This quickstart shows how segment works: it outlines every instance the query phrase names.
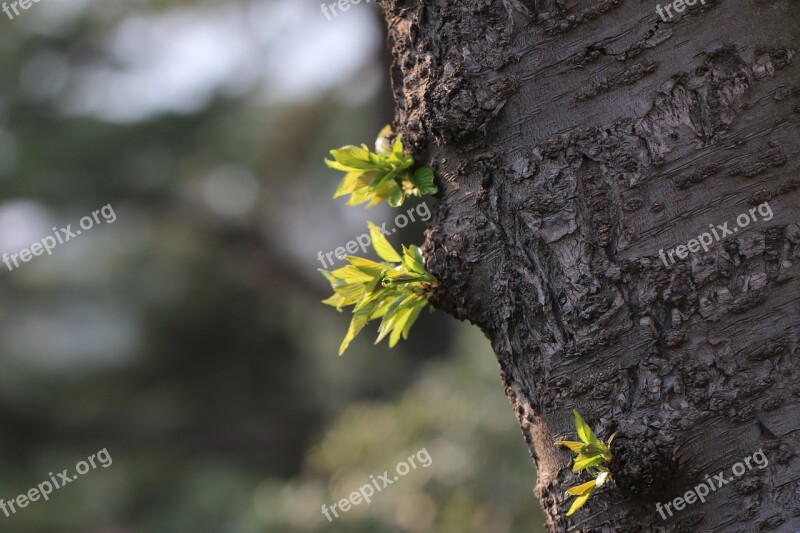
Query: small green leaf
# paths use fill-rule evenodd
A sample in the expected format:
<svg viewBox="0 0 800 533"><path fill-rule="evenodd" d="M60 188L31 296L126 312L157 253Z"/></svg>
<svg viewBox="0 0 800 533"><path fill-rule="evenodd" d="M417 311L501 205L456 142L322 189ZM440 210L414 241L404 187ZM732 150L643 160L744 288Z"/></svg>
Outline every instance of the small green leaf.
<svg viewBox="0 0 800 533"><path fill-rule="evenodd" d="M581 453L589 455L597 455L603 453L603 449L593 444L584 444L581 449Z"/></svg>
<svg viewBox="0 0 800 533"><path fill-rule="evenodd" d="M364 285L360 283L354 283L348 284L344 282L341 282L334 287L334 291L346 301L343 305L351 305L357 303L364 293Z"/></svg>
<svg viewBox="0 0 800 533"><path fill-rule="evenodd" d="M567 490L566 494L570 495L577 496L583 495L597 487L595 480L593 480L588 482L578 485Z"/></svg>
<svg viewBox="0 0 800 533"><path fill-rule="evenodd" d="M375 309L371 316L371 320L382 318L386 313L394 298L389 297L385 297L385 294L383 298Z"/></svg>
<svg viewBox="0 0 800 533"><path fill-rule="evenodd" d="M584 443L597 445L599 442L591 429L581 416L577 409L573 409L575 424L578 435Z"/></svg>
<svg viewBox="0 0 800 533"><path fill-rule="evenodd" d="M407 322L414 311L414 307L408 306L406 303L397 314L392 327L393 331L390 337L389 344L390 348L395 346L400 339Z"/></svg>
<svg viewBox="0 0 800 533"><path fill-rule="evenodd" d="M361 170L348 172L339 185L333 197L335 199L345 195L350 194L357 190L368 186L369 182L375 177L380 175L380 172L376 171L359 171Z"/></svg>
<svg viewBox="0 0 800 533"><path fill-rule="evenodd" d="M575 499L572 505L566 515L566 516L570 516L583 506L593 494L595 489L593 487L591 490L580 496Z"/></svg>
<svg viewBox="0 0 800 533"><path fill-rule="evenodd" d="M415 304L410 315L407 320L402 332L402 338L407 340L410 329L417 319L424 308L427 304L427 300L420 298L418 303Z"/></svg>
<svg viewBox="0 0 800 533"><path fill-rule="evenodd" d="M373 276L370 275L360 270L356 267L352 265L347 265L332 272L333 276L339 280L349 283L366 283L372 280Z"/></svg>
<svg viewBox="0 0 800 533"><path fill-rule="evenodd" d="M351 342L366 325L369 322L371 313L372 313L377 302L373 303L375 304L368 305L354 312L349 329L339 349L339 354L341 357Z"/></svg>
<svg viewBox="0 0 800 533"><path fill-rule="evenodd" d="M599 465L605 462L605 460L602 455L590 456L579 455L576 459L574 463L573 472L579 472L582 470Z"/></svg>
<svg viewBox="0 0 800 533"><path fill-rule="evenodd" d="M419 247L412 245L411 247L403 249L403 264L408 271L423 275L426 273L424 257Z"/></svg>
<svg viewBox="0 0 800 533"><path fill-rule="evenodd" d="M370 160L370 151L365 147L360 147L351 145L334 150L330 152L338 164L351 170L376 170L379 168L374 161Z"/></svg>
<svg viewBox="0 0 800 533"><path fill-rule="evenodd" d="M576 453L580 453L585 445L585 444L581 442L571 441L556 441L555 443L556 445L568 447L571 450Z"/></svg>
<svg viewBox="0 0 800 533"><path fill-rule="evenodd" d="M368 189L369 194L372 196L371 201L368 203L367 208L373 207L390 198L396 185L393 180L384 180Z"/></svg>
<svg viewBox="0 0 800 533"><path fill-rule="evenodd" d="M398 135L395 143L393 147L393 155L399 159L404 157L404 148L402 140L402 134Z"/></svg>
<svg viewBox="0 0 800 533"><path fill-rule="evenodd" d="M434 172L429 168L419 168L410 178L410 180L419 191L420 195L430 195L435 194L439 191L434 182Z"/></svg>
<svg viewBox="0 0 800 533"><path fill-rule="evenodd" d="M379 330L379 335L374 344L377 344L387 335L391 332L398 318L402 315L403 305L414 294L403 293L392 301L383 317Z"/></svg>
<svg viewBox="0 0 800 533"><path fill-rule="evenodd" d="M340 347L341 355L369 321L380 319L377 343L388 337L390 347L394 347L400 339L407 339L411 327L428 303L427 299L433 287L439 286L437 280L424 269L424 260L418 246L403 247L403 255L398 254L374 223L368 222L369 230L374 248L384 262L379 262L354 256L346 256L350 264L331 272L320 270L330 283L335 294L323 302L340 310L346 306L353 306L353 316L347 333Z"/></svg>
<svg viewBox="0 0 800 533"><path fill-rule="evenodd" d="M333 295L326 299L321 302L324 304L329 305L334 307L341 311L342 307L346 305L347 300L339 294L334 293Z"/></svg>
<svg viewBox="0 0 800 533"><path fill-rule="evenodd" d="M330 272L323 269L318 269L318 270L328 281L332 286L332 287L337 283L340 281L332 274Z"/></svg>
<svg viewBox="0 0 800 533"><path fill-rule="evenodd" d="M386 261L392 262L394 263L402 261L402 259L382 233L380 229L373 222L368 222L369 229L373 247L380 258Z"/></svg>
<svg viewBox="0 0 800 533"><path fill-rule="evenodd" d="M400 207L403 203L405 199L405 194L402 188L393 181L391 184L389 200L389 205L392 207Z"/></svg>
<svg viewBox="0 0 800 533"><path fill-rule="evenodd" d="M391 156L376 154L369 151L366 145L362 145L364 149L368 151L369 155L368 156L369 161L377 168L386 169L391 168L391 164L389 160Z"/></svg>
<svg viewBox="0 0 800 533"><path fill-rule="evenodd" d="M415 163L412 157L405 155L402 136L398 135L393 145L388 141L392 134L391 128L387 126L380 133L376 140L374 153L365 145L358 146L350 145L331 151L334 160L325 160L326 166L346 173L334 194L334 198L350 195L347 205L355 206L366 203L368 209L387 200L394 207L399 207L409 195L433 194L437 192L434 182L433 172L429 169L420 169L415 172L410 171Z"/></svg>
<svg viewBox="0 0 800 533"><path fill-rule="evenodd" d="M350 262L352 266L364 273L373 277L382 277L389 267L384 264L355 256L346 256L346 259Z"/></svg>
<svg viewBox="0 0 800 533"><path fill-rule="evenodd" d="M586 503L596 489L602 486L612 479L608 467L604 466L606 462L610 462L613 458L608 446L597 438L594 433L577 410L573 408L573 412L577 432L581 441L556 441L557 445L565 446L578 454L574 461L572 472L580 472L585 470L595 479L566 490L568 495L578 496L568 511L567 516L571 515Z"/></svg>

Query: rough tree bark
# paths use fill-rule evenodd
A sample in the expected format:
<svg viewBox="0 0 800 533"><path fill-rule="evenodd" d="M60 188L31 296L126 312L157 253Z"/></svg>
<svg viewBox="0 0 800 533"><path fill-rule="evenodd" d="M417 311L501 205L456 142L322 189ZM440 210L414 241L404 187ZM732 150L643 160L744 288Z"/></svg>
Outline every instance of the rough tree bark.
<svg viewBox="0 0 800 533"><path fill-rule="evenodd" d="M795 0L706 0L666 23L655 15L656 0L423 0L384 0L391 51L396 130L404 134L418 160L435 168L440 186L439 208L424 245L430 270L444 283L435 305L482 328L495 349L504 383L539 473L536 491L552 531L794 531L800 529L800 203L800 70L796 55L800 39L800 4ZM570 470L572 454L553 445L554 438L574 436L571 409L576 406L603 439L616 430L614 486L597 493L582 510L567 519L565 489L580 481ZM664 521L653 504L678 497L709 475L725 470L761 448L770 466L752 471ZM728 221L768 200L775 218L756 223L668 268L658 254Z"/></svg>

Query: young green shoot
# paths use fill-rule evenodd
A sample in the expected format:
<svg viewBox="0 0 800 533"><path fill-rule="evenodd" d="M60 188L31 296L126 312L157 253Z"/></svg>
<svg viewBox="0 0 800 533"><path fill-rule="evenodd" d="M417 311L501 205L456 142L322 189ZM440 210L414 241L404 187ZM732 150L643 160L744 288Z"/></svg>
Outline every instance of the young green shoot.
<svg viewBox="0 0 800 533"><path fill-rule="evenodd" d="M378 262L353 256L345 257L351 264L331 272L319 269L331 284L335 294L322 302L341 311L343 307L354 305L353 316L349 329L339 349L339 355L343 354L351 342L369 321L381 319L376 344L389 335L389 347L394 347L401 337L407 339L410 328L428 303L428 297L438 285L438 281L426 270L424 258L418 246L402 247L402 255L398 254L376 225L369 221L370 236L376 253L384 261Z"/></svg>
<svg viewBox="0 0 800 533"><path fill-rule="evenodd" d="M422 168L412 171L415 159L404 154L403 138L399 134L393 145L389 141L392 131L389 125L380 132L375 144L375 152L370 151L367 145L357 146L349 145L330 152L334 160L325 160L326 166L346 173L334 194L334 198L350 195L347 205L354 206L368 202L368 209L387 200L392 207L400 207L407 197L436 194L438 190L434 183L434 174L430 168Z"/></svg>
<svg viewBox="0 0 800 533"><path fill-rule="evenodd" d="M573 472L577 473L585 470L593 477L591 481L575 486L566 491L566 495L577 496L569 510L566 516L570 516L585 504L595 491L611 479L611 475L607 464L611 462L613 458L609 447L614 438L613 434L607 444L598 439L577 410L573 409L576 428L580 441L556 441L555 444L567 447L578 455L574 458Z"/></svg>

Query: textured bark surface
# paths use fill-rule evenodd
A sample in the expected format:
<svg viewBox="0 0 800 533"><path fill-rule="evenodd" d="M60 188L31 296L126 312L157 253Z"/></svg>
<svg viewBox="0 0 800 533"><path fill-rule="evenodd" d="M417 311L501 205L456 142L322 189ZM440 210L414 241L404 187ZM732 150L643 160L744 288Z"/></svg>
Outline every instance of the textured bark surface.
<svg viewBox="0 0 800 533"><path fill-rule="evenodd" d="M504 382L538 471L537 492L552 531L800 531L800 161L800 4L795 0L707 0L665 24L655 16L655 1L587 0L565 3L560 0L384 0L391 49L396 129L405 135L420 162L434 166L440 183L440 207L424 246L430 269L444 284L436 306L480 326L494 345ZM598 492L581 511L567 519L564 491L581 480L570 469L572 454L553 445L553 439L574 436L571 408L577 407L602 438L618 431L614 447L616 485ZM758 222L669 268L659 259L659 249L671 249L736 216L768 200L775 218ZM729 478L731 465L763 448L769 467L753 470L665 521L656 513L654 501L668 502L722 469Z"/></svg>

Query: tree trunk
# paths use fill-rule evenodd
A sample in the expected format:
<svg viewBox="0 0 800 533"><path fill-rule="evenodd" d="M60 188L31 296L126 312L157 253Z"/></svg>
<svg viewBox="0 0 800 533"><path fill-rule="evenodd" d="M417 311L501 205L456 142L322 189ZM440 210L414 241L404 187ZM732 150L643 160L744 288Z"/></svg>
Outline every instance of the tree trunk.
<svg viewBox="0 0 800 533"><path fill-rule="evenodd" d="M417 160L436 169L440 189L439 206L424 247L430 270L445 287L434 304L479 326L493 343L505 387L539 473L536 490L552 531L791 531L800 530L800 213L800 126L800 72L795 55L800 38L800 6L796 0L705 0L664 23L655 12L657 1L583 0L384 0L391 51L396 130L403 133ZM552 444L557 438L576 438L571 409L577 408L602 439L615 432L613 484L598 491L580 511L568 518L566 489L586 479L570 472L573 454ZM707 497L663 519L655 509L723 470L730 479L732 465L760 450L769 461L767 468L753 468ZM726 223L737 231L667 266L659 254ZM738 229L737 216L766 202L773 213Z"/></svg>

